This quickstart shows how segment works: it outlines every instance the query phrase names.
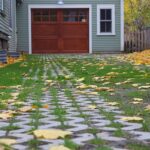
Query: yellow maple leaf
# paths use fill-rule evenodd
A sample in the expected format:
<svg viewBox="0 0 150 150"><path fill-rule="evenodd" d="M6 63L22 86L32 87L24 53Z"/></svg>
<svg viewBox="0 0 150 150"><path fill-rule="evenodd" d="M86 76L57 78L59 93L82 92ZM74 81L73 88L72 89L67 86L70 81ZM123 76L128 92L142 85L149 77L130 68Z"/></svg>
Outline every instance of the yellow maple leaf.
<svg viewBox="0 0 150 150"><path fill-rule="evenodd" d="M38 138L48 139L52 139L65 138L67 136L73 134L71 132L67 131L65 131L57 129L51 129L47 130L37 130L33 131L33 134Z"/></svg>
<svg viewBox="0 0 150 150"><path fill-rule="evenodd" d="M146 111L150 111L150 105L149 105L145 107L145 109Z"/></svg>
<svg viewBox="0 0 150 150"><path fill-rule="evenodd" d="M139 89L149 89L150 87L149 85L145 86L140 86Z"/></svg>
<svg viewBox="0 0 150 150"><path fill-rule="evenodd" d="M92 109L96 109L97 108L96 105L89 105L88 108Z"/></svg>
<svg viewBox="0 0 150 150"><path fill-rule="evenodd" d="M77 82L81 82L85 80L84 76L83 78L80 78L75 81Z"/></svg>
<svg viewBox="0 0 150 150"><path fill-rule="evenodd" d="M0 119L2 119L6 120L13 117L13 114L8 112L4 112L0 114Z"/></svg>
<svg viewBox="0 0 150 150"><path fill-rule="evenodd" d="M135 116L131 117L122 117L121 120L126 121L143 121L143 118Z"/></svg>
<svg viewBox="0 0 150 150"><path fill-rule="evenodd" d="M109 105L114 106L119 105L119 103L115 102L108 102Z"/></svg>
<svg viewBox="0 0 150 150"><path fill-rule="evenodd" d="M2 144L9 145L16 144L17 143L16 140L7 138L3 138L1 139L0 140L1 145Z"/></svg>
<svg viewBox="0 0 150 150"><path fill-rule="evenodd" d="M72 150L62 145L58 145L60 146L54 146L49 149L50 150Z"/></svg>
<svg viewBox="0 0 150 150"><path fill-rule="evenodd" d="M32 110L32 107L30 106L25 106L21 108L20 107L19 111L24 112L28 112Z"/></svg>
<svg viewBox="0 0 150 150"><path fill-rule="evenodd" d="M129 103L136 104L141 104L141 102L139 101L134 101Z"/></svg>
<svg viewBox="0 0 150 150"><path fill-rule="evenodd" d="M143 99L141 98L133 98L134 101L143 101Z"/></svg>

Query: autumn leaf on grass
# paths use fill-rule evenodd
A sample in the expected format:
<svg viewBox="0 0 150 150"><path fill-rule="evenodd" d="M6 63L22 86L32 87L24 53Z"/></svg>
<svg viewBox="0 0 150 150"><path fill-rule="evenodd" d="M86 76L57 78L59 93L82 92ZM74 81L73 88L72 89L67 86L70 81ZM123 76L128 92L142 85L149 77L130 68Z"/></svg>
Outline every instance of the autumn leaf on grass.
<svg viewBox="0 0 150 150"><path fill-rule="evenodd" d="M149 105L145 107L145 109L146 111L150 111L150 105Z"/></svg>
<svg viewBox="0 0 150 150"><path fill-rule="evenodd" d="M37 130L33 131L33 134L36 136L34 137L46 139L51 139L52 140L53 139L64 138L69 135L72 135L72 133L68 131L65 131L57 129L49 129L45 130Z"/></svg>
<svg viewBox="0 0 150 150"><path fill-rule="evenodd" d="M15 141L17 140L7 138L4 138L0 139L0 144L10 145L18 143Z"/></svg>
<svg viewBox="0 0 150 150"><path fill-rule="evenodd" d="M58 145L60 146L54 146L49 149L50 150L72 150L62 145Z"/></svg>
<svg viewBox="0 0 150 150"><path fill-rule="evenodd" d="M15 93L11 93L11 96L16 97L20 94L17 92Z"/></svg>
<svg viewBox="0 0 150 150"><path fill-rule="evenodd" d="M88 92L87 95L99 95L98 92Z"/></svg>
<svg viewBox="0 0 150 150"><path fill-rule="evenodd" d="M54 81L52 80L45 80L46 83L52 83Z"/></svg>
<svg viewBox="0 0 150 150"><path fill-rule="evenodd" d="M96 105L89 105L88 108L91 109L96 109L97 108Z"/></svg>
<svg viewBox="0 0 150 150"><path fill-rule="evenodd" d="M108 102L109 105L114 106L119 105L119 103L115 102Z"/></svg>
<svg viewBox="0 0 150 150"><path fill-rule="evenodd" d="M129 103L136 104L141 104L143 102L138 101L134 101Z"/></svg>
<svg viewBox="0 0 150 150"><path fill-rule="evenodd" d="M143 121L143 118L135 116L131 117L122 117L121 120L126 121Z"/></svg>
<svg viewBox="0 0 150 150"><path fill-rule="evenodd" d="M140 85L138 84L132 84L133 87L138 87Z"/></svg>
<svg viewBox="0 0 150 150"><path fill-rule="evenodd" d="M81 82L85 80L84 76L83 78L76 79L75 81L77 82Z"/></svg>
<svg viewBox="0 0 150 150"><path fill-rule="evenodd" d="M4 112L0 114L0 119L2 119L6 120L13 117L13 114L9 112Z"/></svg>
<svg viewBox="0 0 150 150"><path fill-rule="evenodd" d="M137 87L140 89L149 89L150 87L148 84L147 86L143 86Z"/></svg>
<svg viewBox="0 0 150 150"><path fill-rule="evenodd" d="M27 112L32 111L32 107L30 106L25 106L21 108L18 110L21 112Z"/></svg>
<svg viewBox="0 0 150 150"><path fill-rule="evenodd" d="M139 101L140 102L144 100L141 98L133 98L134 101Z"/></svg>
<svg viewBox="0 0 150 150"><path fill-rule="evenodd" d="M85 89L90 88L88 87L90 86L83 84L76 87L78 89Z"/></svg>
<svg viewBox="0 0 150 150"><path fill-rule="evenodd" d="M97 87L99 88L95 88L95 90L100 92L101 91L115 92L113 91L115 90L109 87Z"/></svg>

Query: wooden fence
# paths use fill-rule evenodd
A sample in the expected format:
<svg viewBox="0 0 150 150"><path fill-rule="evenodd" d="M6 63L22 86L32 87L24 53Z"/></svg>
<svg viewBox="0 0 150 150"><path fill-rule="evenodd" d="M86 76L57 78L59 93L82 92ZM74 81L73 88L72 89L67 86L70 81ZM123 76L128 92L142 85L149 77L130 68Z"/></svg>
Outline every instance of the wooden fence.
<svg viewBox="0 0 150 150"><path fill-rule="evenodd" d="M145 30L133 32L126 32L125 35L125 51L128 52L136 52L148 49L150 49L150 29L147 29Z"/></svg>

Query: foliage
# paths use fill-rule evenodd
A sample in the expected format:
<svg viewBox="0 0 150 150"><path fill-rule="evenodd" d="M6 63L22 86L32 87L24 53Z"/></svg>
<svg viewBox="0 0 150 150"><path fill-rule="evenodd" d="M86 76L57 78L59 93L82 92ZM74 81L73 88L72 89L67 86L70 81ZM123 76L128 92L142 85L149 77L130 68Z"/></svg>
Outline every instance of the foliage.
<svg viewBox="0 0 150 150"><path fill-rule="evenodd" d="M125 0L125 23L127 27L131 27L132 31L134 29L138 29L140 30L144 28L145 26L149 26L150 24L150 8L149 10L150 5L150 1L148 0Z"/></svg>

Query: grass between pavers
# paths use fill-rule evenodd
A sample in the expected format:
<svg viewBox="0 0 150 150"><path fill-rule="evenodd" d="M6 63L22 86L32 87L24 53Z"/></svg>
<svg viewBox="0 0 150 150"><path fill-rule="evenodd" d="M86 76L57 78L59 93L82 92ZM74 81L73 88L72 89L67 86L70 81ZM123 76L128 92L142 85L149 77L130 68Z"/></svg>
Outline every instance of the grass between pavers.
<svg viewBox="0 0 150 150"><path fill-rule="evenodd" d="M115 89L114 95L110 95L114 92L99 92L99 94L105 97L106 101L117 101L121 109L125 111L125 114L130 116L138 115L144 118L143 125L143 131L150 131L150 127L149 126L150 122L149 113L144 111L144 107L150 103L149 98L150 98L149 89L141 90L132 86L134 84L147 85L147 83L150 83L149 79L150 77L150 72L148 68L140 69L128 63L122 62L121 63L117 61L112 59L99 61L95 59L91 58L87 59L67 58L56 59L58 62L69 69L72 73L73 72L76 78L80 78L84 77L86 79L82 82L85 84L111 87ZM32 104L39 105L42 94L42 87L44 82L42 78L43 74L43 68L45 61L39 61L38 56L29 56L26 62L21 62L8 66L5 68L0 68L0 74L3 74L0 77L2 86L11 86L22 85L23 91L22 89L18 97L18 100L25 101L29 95L34 98L35 102ZM64 121L66 121L65 117L66 113L65 110L58 106L57 89L52 88L51 92L53 95L53 104L57 106L53 113L57 116L59 121L61 122L62 128L65 128ZM113 121L113 114L110 114L100 109L100 113L102 113L107 118L112 121L111 127L116 127L118 130L113 134L116 136L122 137L127 135L120 130L121 126L120 124L115 124ZM0 89L0 103L4 100L11 99L11 93L15 91L11 87L6 89ZM41 115L37 107L36 111L31 114L33 130L37 128L40 124L39 120ZM118 74L108 80L104 81L94 81L93 78L99 76L105 76L111 72L117 72ZM67 82L64 76L59 76L55 78L51 77L51 72L49 71L47 79L53 79L57 81L65 87ZM147 147L142 145L137 144L129 144L129 148L135 150L147 150ZM129 103L136 97L144 99L144 103L137 105ZM78 105L74 100L74 97L68 92L65 94L72 99L72 105L80 111L80 107ZM70 141L71 140L66 138L68 147L77 149L75 144ZM37 147L39 143L34 139L28 144L32 147L36 146ZM80 116L84 118L86 123L90 123L88 120L88 116L81 111ZM13 126L13 124L9 124L11 125L5 128L9 131L14 130L18 127ZM125 84L117 85L115 83L126 81L127 79L131 79L131 84L130 82ZM71 81L76 88L76 81L72 78L68 80L72 80ZM39 67L37 74L38 80L33 79L37 70ZM7 107L2 103L0 110ZM91 133L95 134L96 130L91 128ZM97 149L110 149L104 146ZM23 78L26 78L25 82ZM21 107L19 104L17 107ZM110 83L105 84L109 81Z"/></svg>

